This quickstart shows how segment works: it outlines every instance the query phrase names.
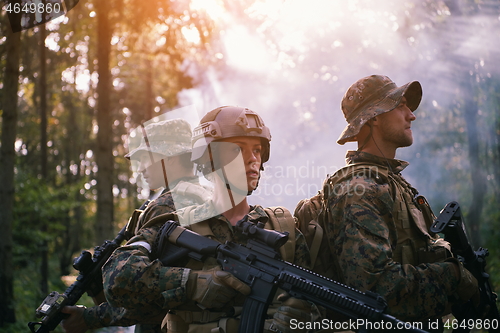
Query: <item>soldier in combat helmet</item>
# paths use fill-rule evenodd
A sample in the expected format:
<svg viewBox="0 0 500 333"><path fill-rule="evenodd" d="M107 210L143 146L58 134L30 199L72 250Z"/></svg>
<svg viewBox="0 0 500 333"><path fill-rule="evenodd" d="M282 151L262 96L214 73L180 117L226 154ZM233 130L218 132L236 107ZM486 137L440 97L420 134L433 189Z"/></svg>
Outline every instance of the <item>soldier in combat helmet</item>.
<svg viewBox="0 0 500 333"><path fill-rule="evenodd" d="M283 246L282 257L301 266L309 266L309 252L303 236L295 227L295 220L283 206L266 209L259 205L251 206L246 199L257 187L264 164L269 158L271 134L261 117L253 111L243 107L223 106L208 112L193 131L193 148L192 159L203 173L214 185L214 197L203 204L182 209L173 214L166 214L146 222L136 236L124 246L116 250L103 268L103 274L106 298L114 306L118 306L137 313L152 314L166 314L162 325L167 332L238 332L238 318L245 295L249 294L251 288L229 273L222 271L213 257L200 262L187 258L181 258L167 266L162 264L155 242L163 224L168 220L177 220L183 226L222 243L229 240L245 244L246 240L234 227L238 221L246 217L252 223L262 222L268 228L290 232L289 243ZM311 303L280 295L280 306L276 312L275 318L268 321L268 329L288 331L290 318L299 318L303 321L311 321ZM276 223L278 215L282 223Z"/></svg>
<svg viewBox="0 0 500 333"><path fill-rule="evenodd" d="M373 75L358 80L346 92L340 105L348 124L337 142L342 145L347 142L356 141L359 148L355 151L348 151L346 157L347 165L325 180L323 192L324 213L320 214L319 222L325 233L315 271L360 290L376 292L387 300L389 313L403 320L412 322L420 321L424 324L440 322L439 318L451 312L451 304L472 299L479 302L479 292L476 279L451 255L449 244L437 235L430 232L429 228L435 216L423 196L419 196L417 190L402 177L401 172L408 166L407 162L395 158L397 148L410 146L413 142L411 124L416 119L415 112L422 98L422 89L419 82L413 81L399 87L387 76Z"/></svg>

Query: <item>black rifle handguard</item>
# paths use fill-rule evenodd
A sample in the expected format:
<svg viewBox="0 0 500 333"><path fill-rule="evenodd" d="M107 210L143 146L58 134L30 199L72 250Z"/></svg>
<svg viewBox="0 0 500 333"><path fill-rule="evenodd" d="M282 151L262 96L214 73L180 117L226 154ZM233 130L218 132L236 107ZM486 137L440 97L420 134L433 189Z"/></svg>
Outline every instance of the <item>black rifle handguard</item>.
<svg viewBox="0 0 500 333"><path fill-rule="evenodd" d="M444 234L445 238L451 245L452 251L463 264L466 269L477 279L481 298L479 308L475 307L470 300L464 304L455 305L452 309L453 314L459 323L467 323L477 320L496 320L497 324L500 322L500 317L497 305L497 296L492 289L489 280L489 276L486 272L486 258L489 254L488 250L484 248L480 248L476 251L474 251L469 241L464 224L460 206L457 202L453 201L445 206L430 228L431 232ZM455 333L468 333L471 329L466 325L460 325L452 331ZM489 333L497 332L498 327L488 330Z"/></svg>

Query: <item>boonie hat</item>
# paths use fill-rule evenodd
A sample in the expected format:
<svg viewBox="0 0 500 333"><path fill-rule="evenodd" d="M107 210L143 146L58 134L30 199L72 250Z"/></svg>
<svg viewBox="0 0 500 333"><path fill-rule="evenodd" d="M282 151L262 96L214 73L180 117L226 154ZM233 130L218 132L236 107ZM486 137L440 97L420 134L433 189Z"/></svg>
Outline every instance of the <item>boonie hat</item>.
<svg viewBox="0 0 500 333"><path fill-rule="evenodd" d="M363 78L354 83L347 91L344 96L341 103L341 108L348 124L338 139L337 143L342 145L347 142L356 141L356 136L360 131L363 125L369 120L380 114L391 111L399 105L403 96L406 97L408 107L411 111L415 111L419 105L422 97L422 89L421 84L417 81L412 81L400 87L397 86L389 77L380 75L373 75Z"/></svg>
<svg viewBox="0 0 500 333"><path fill-rule="evenodd" d="M130 159L135 155L139 153L148 152L159 154L163 156L168 157L191 152L191 142L192 132L189 123L183 119L171 119L157 122L153 122L145 126L143 131L139 130L138 132L142 136L140 145L136 148L131 150L125 157Z"/></svg>

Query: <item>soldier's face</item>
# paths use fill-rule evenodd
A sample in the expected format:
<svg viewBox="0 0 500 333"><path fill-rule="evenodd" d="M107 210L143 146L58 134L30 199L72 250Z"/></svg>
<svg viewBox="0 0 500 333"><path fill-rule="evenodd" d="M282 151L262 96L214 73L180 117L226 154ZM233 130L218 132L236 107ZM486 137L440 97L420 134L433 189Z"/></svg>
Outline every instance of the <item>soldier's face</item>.
<svg viewBox="0 0 500 333"><path fill-rule="evenodd" d="M405 97L403 97L401 103L395 109L377 116L379 131L384 144L392 146L396 148L409 146L413 143L413 139L411 127L411 122L415 120L416 118L412 111L407 106Z"/></svg>
<svg viewBox="0 0 500 333"><path fill-rule="evenodd" d="M161 187L166 187L167 180L165 176L166 172L164 166L166 166L166 159L164 159L162 164L162 159L158 158L153 158L153 162L148 154L143 154L140 159L140 163L139 172L141 172L144 179L147 182L150 189L157 189Z"/></svg>
<svg viewBox="0 0 500 333"><path fill-rule="evenodd" d="M229 165L236 157L240 155L243 161L243 166L234 164L237 167L230 170L226 170L230 182L240 187L246 186L249 191L254 190L257 186L260 174L262 148L260 139L253 137L232 137L220 141L231 143L230 145L227 145L227 149L222 149L219 156L223 165Z"/></svg>

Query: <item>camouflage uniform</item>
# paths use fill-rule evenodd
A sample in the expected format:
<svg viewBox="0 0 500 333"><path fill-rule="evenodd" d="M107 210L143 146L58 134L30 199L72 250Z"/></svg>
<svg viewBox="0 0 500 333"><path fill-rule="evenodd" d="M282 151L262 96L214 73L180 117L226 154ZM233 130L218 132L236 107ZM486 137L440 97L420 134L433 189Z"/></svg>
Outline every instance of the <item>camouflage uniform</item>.
<svg viewBox="0 0 500 333"><path fill-rule="evenodd" d="M127 245L116 250L103 268L103 274L106 296L109 302L113 305L133 310L135 314L147 316L151 314L158 314L165 313L169 310L183 311L187 310L201 313L200 308L186 298L185 291L186 282L190 269L209 269L218 265L212 257L202 263L191 260L185 267L164 267L159 260L150 257L150 252L144 247L140 245ZM239 234L235 234L234 228L223 215L217 215L207 220L197 223L196 227L203 224L209 228L210 237L222 243L229 240L244 244L245 240ZM307 267L309 263L309 252L303 236L297 229L296 234L295 264ZM138 235L131 239L128 244L146 242L152 247L162 223L154 225L148 225L140 231ZM249 215L249 220L256 220L263 217L268 221L268 217L262 206L252 206ZM207 204L196 208L195 215L206 214ZM228 309L216 310L222 314ZM241 299L238 303L239 306L243 303ZM214 325L216 325L219 318L216 318Z"/></svg>
<svg viewBox="0 0 500 333"><path fill-rule="evenodd" d="M112 307L109 303L105 302L96 307L86 308L84 314L84 318L87 325L90 329L112 326L131 326L137 324L135 331L139 333L151 333L160 331L160 323L163 318L164 313L157 318L153 316L147 316L142 312L138 314L136 311L128 311L124 308ZM195 186L200 188L200 193L209 192L199 184L197 177L180 179L171 185L174 190L165 189L159 197L148 204L146 208L139 217L137 229L149 220L159 215L174 212L176 209L175 204L179 207L184 207L196 204L201 204L203 198L198 198L192 195L181 195L177 189L183 188L187 185ZM155 324L146 324L149 319ZM175 198L175 203L174 205L173 193Z"/></svg>
<svg viewBox="0 0 500 333"><path fill-rule="evenodd" d="M423 214L413 202L407 202L395 197L394 186L400 186L403 198L415 198L416 190L404 180L400 173L409 163L394 159L386 159L362 152L347 152L347 166L355 164L383 168L390 167L389 181L375 172L350 175L336 184L325 183L325 192L329 192L327 196L327 216L322 222L329 249L331 267L327 268L337 279L354 288L364 291L368 290L381 294L388 302L388 313L404 320L421 320L438 317L449 312L449 297L457 291L459 281L451 262L433 262L429 260L433 253L443 248L437 245L444 245L442 239L425 231L417 220L423 221ZM397 212L401 205L408 205L409 209L406 219L401 219ZM408 252L404 249L413 246ZM411 255L401 255L405 252Z"/></svg>

